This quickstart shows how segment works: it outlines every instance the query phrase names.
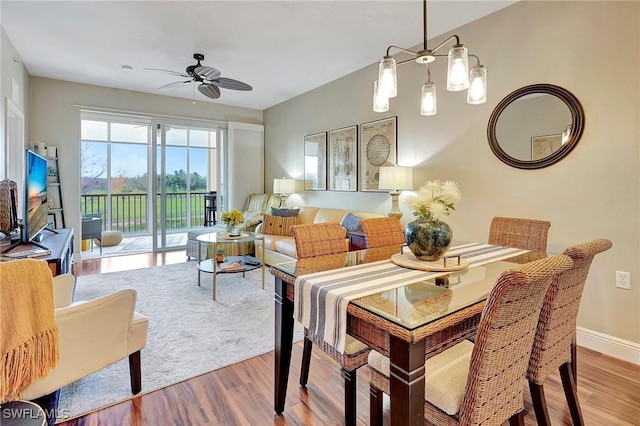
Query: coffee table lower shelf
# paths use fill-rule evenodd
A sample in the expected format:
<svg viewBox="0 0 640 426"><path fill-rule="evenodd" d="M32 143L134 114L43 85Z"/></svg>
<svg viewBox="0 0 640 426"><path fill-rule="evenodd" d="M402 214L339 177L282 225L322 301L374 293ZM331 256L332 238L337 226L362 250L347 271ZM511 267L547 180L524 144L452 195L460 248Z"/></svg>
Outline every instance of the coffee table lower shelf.
<svg viewBox="0 0 640 426"><path fill-rule="evenodd" d="M222 274L242 273L243 277L245 277L245 272L254 270L262 267L262 263L257 265L253 264L245 263L246 256L227 256L224 263L241 262L244 267L244 270L230 270L226 271L219 268L217 264L215 270L215 275ZM215 259L207 259L198 262L198 267L197 265L198 273L197 283L199 287L201 283L201 272L213 274L214 272L214 265ZM213 297L215 301L216 288L215 290L216 280L214 275L213 280ZM264 277L263 275L262 287L264 291Z"/></svg>

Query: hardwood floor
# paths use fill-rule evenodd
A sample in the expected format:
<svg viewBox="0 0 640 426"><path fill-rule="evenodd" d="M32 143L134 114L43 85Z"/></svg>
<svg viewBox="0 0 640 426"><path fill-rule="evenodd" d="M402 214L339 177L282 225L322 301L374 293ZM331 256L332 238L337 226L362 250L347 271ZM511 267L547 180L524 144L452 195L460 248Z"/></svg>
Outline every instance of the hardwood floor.
<svg viewBox="0 0 640 426"><path fill-rule="evenodd" d="M339 425L343 423L343 384L338 365L321 351L314 348L308 388L299 388L298 381L302 351L302 344L294 344L285 413L277 416L273 411L273 352L262 355L132 399L73 420L63 422L62 426L185 425ZM640 425L640 367L579 346L578 351L578 394L586 425ZM94 259L73 265L77 276L81 275L173 263L186 260L183 252L142 255L105 259ZM558 374L549 377L544 387L553 426L572 425ZM358 425L368 425L369 396L367 367L358 370ZM528 390L525 386L526 426L536 425ZM385 405L385 424L389 424L387 405ZM144 365L144 349L142 369L154 367Z"/></svg>

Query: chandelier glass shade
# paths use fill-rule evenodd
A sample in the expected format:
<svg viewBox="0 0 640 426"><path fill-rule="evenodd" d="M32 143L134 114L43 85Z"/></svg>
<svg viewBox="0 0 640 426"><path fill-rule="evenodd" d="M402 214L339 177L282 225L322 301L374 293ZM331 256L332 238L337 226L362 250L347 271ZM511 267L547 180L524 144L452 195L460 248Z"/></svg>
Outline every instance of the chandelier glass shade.
<svg viewBox="0 0 640 426"><path fill-rule="evenodd" d="M458 91L467 90L467 103L475 105L485 103L487 92L487 71L477 56L469 53L467 47L461 44L457 35L452 35L433 49L427 48L427 0L423 0L424 28L423 50L418 52L392 45L387 48L387 54L379 61L378 79L374 85L374 94L373 111L378 112L386 112L389 108L389 99L397 96L397 66L413 62L427 66L427 82L423 84L421 96L421 115L429 116L436 114L437 108L436 85L431 81L430 64L440 57L448 57L447 78L447 91ZM394 57L390 54L392 49L412 55L410 59L397 62ZM455 42L446 55L435 53L453 39ZM476 65L469 69L469 56L476 59Z"/></svg>

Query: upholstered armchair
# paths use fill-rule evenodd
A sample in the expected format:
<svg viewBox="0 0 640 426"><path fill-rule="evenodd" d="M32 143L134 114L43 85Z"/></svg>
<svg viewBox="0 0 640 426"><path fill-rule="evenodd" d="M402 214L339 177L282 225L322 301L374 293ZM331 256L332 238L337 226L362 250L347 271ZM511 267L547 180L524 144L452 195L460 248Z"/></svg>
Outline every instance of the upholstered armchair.
<svg viewBox="0 0 640 426"><path fill-rule="evenodd" d="M89 301L82 301L71 303L75 281L73 275L61 275L54 278L55 321L59 331L59 360L56 366L44 377L38 379L21 394L21 398L31 400L51 393L86 376L118 361L128 358L130 371L132 394L141 392L141 349L146 345L148 318L135 311L136 291L132 289L123 290Z"/></svg>
<svg viewBox="0 0 640 426"><path fill-rule="evenodd" d="M282 199L276 194L267 193L265 194L250 194L247 199L243 211L244 221L240 228L242 230L254 232L258 224L262 222L265 214L270 214L271 208L279 208Z"/></svg>

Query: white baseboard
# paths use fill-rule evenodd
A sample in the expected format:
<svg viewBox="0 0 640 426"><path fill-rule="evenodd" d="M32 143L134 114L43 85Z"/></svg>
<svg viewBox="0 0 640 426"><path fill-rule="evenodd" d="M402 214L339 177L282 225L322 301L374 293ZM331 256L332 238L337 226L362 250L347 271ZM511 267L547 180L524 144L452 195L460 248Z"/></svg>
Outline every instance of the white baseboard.
<svg viewBox="0 0 640 426"><path fill-rule="evenodd" d="M577 344L592 350L639 365L640 365L640 344L628 341L587 329L579 327L577 327Z"/></svg>

